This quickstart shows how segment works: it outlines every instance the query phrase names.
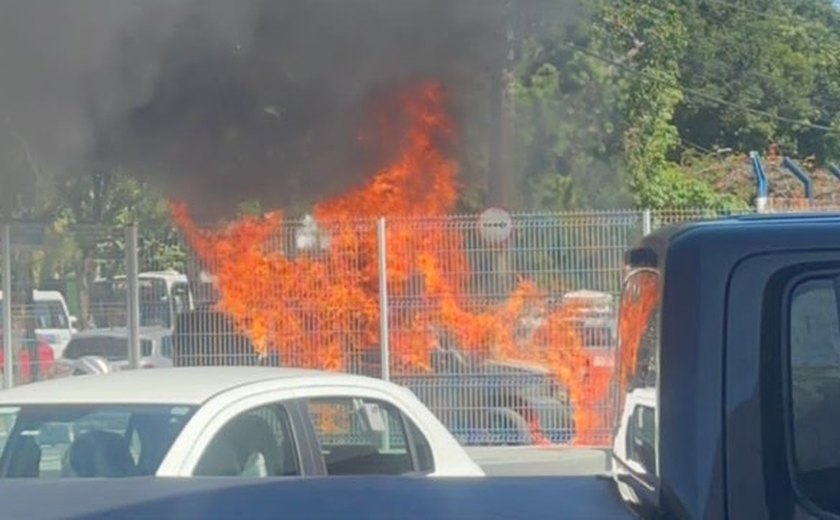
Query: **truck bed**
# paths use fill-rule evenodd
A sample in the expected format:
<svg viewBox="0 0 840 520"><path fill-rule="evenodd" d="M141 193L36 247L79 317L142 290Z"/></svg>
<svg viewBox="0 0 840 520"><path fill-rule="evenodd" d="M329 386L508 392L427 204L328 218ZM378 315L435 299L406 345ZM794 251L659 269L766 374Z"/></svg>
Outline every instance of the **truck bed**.
<svg viewBox="0 0 840 520"><path fill-rule="evenodd" d="M133 518L178 519L273 518L296 519L439 519L505 519L574 518L625 519L633 517L622 505L611 481L600 477L492 477L477 479L445 479L418 477L327 477L329 478L253 480L237 478L202 478L180 479L149 478L36 481L17 480L0 482L0 499L4 518L51 519L129 519Z"/></svg>

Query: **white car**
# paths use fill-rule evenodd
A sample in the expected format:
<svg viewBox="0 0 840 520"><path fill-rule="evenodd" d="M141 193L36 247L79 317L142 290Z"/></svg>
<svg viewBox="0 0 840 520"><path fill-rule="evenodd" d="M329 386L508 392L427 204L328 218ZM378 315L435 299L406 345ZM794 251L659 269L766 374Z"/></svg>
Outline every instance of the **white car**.
<svg viewBox="0 0 840 520"><path fill-rule="evenodd" d="M232 476L255 477L348 475L371 474L481 477L485 474L437 418L407 389L375 378L301 369L258 367L181 367L128 371L55 379L0 391L0 478L124 477L144 475L169 476Z"/></svg>
<svg viewBox="0 0 840 520"><path fill-rule="evenodd" d="M125 328L109 328L107 329L91 329L75 334L64 350L62 357L56 360L55 375L57 376L107 372L130 369L129 356L129 331ZM143 327L138 331L140 342L140 355L139 364L140 368L172 367L172 331L162 327ZM85 368L89 366L101 368L97 372L91 372Z"/></svg>

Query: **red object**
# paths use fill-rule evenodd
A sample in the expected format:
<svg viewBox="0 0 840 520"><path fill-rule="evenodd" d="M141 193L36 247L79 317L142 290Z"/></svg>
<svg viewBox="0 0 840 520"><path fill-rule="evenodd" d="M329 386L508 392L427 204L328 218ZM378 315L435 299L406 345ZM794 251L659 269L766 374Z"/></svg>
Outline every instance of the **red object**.
<svg viewBox="0 0 840 520"><path fill-rule="evenodd" d="M39 351L39 369L40 378L43 378L51 373L55 361L53 348L47 343L40 340L38 345ZM32 361L30 359L29 349L22 349L19 353L19 374L20 382L30 382L31 376ZM5 365L4 352L0 348L0 370L5 370Z"/></svg>

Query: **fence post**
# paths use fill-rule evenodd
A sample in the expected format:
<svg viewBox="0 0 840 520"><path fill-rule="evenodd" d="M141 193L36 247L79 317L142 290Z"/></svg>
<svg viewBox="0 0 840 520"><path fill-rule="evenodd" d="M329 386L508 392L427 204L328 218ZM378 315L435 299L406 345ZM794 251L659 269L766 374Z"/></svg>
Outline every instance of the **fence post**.
<svg viewBox="0 0 840 520"><path fill-rule="evenodd" d="M380 326L380 352L381 378L386 381L390 381L390 358L389 335L389 311L387 277L387 253L386 230L386 219L383 217L378 219L377 226L378 262L379 284Z"/></svg>
<svg viewBox="0 0 840 520"><path fill-rule="evenodd" d="M14 357L13 348L12 309L12 288L11 277L12 273L11 264L11 228L10 224L3 224L2 230L3 292L2 319L3 341L3 386L7 389L12 388L14 383L13 368Z"/></svg>
<svg viewBox="0 0 840 520"><path fill-rule="evenodd" d="M138 241L136 224L126 228L126 262L127 296L127 322L129 335L129 364L131 369L139 369L141 353L139 336L140 320L140 314L138 268Z"/></svg>
<svg viewBox="0 0 840 520"><path fill-rule="evenodd" d="M652 232L652 215L650 209L644 209L642 216L643 232L643 236L646 236Z"/></svg>

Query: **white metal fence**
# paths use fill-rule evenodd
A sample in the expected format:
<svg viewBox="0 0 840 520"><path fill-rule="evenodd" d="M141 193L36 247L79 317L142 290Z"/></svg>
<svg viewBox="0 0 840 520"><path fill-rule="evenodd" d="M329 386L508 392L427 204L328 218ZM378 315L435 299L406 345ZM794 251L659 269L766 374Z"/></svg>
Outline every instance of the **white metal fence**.
<svg viewBox="0 0 840 520"><path fill-rule="evenodd" d="M71 374L81 358L92 356L129 368L193 364L261 364L339 370L385 378L410 387L464 444L568 443L604 445L610 436L613 349L615 345L615 318L624 251L646 233L671 223L721 215L716 210L645 211L623 210L513 215L508 229L470 216L329 222L285 221L275 217L246 218L223 229L205 229L181 221L182 234L161 235L157 230L82 228L48 231L29 225L3 225L3 359L12 359L12 371L3 370L5 386Z"/></svg>

